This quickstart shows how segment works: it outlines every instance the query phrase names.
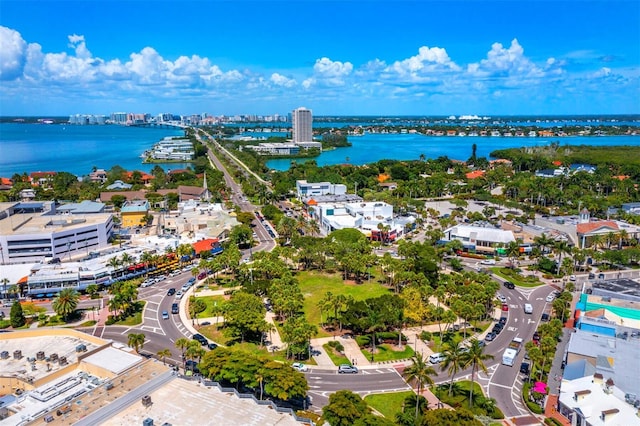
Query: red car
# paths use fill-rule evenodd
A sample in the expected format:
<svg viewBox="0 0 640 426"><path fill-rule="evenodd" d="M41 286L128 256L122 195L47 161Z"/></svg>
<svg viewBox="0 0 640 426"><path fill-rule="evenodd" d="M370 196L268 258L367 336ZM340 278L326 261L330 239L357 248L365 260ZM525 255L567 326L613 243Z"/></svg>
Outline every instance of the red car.
<svg viewBox="0 0 640 426"><path fill-rule="evenodd" d="M509 308L508 304L502 304L501 310L506 312L507 310L508 312Z"/></svg>

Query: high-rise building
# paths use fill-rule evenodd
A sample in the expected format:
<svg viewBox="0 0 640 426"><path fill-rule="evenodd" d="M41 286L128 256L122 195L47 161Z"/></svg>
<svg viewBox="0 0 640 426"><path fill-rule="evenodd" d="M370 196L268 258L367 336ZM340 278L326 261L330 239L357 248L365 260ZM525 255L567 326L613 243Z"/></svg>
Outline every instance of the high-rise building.
<svg viewBox="0 0 640 426"><path fill-rule="evenodd" d="M292 135L293 143L302 142L309 142L313 141L312 124L312 112L304 107L296 108L292 113Z"/></svg>

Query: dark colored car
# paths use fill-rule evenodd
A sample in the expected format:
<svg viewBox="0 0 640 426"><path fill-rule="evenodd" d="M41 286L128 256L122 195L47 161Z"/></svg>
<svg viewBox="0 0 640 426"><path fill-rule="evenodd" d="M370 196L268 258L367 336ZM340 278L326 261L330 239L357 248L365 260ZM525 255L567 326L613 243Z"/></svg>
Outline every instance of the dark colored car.
<svg viewBox="0 0 640 426"><path fill-rule="evenodd" d="M497 324L493 327L492 331L494 334L499 335L503 329L499 324Z"/></svg>
<svg viewBox="0 0 640 426"><path fill-rule="evenodd" d="M543 322L547 322L551 319L550 318L549 314L545 313L543 313L541 317L541 321Z"/></svg>
<svg viewBox="0 0 640 426"><path fill-rule="evenodd" d="M595 279L595 274L593 273L589 273L588 275L588 279Z"/></svg>
<svg viewBox="0 0 640 426"><path fill-rule="evenodd" d="M208 341L203 335L199 334L194 334L192 337L192 339L197 341L203 346L208 344Z"/></svg>
<svg viewBox="0 0 640 426"><path fill-rule="evenodd" d="M187 371L191 371L194 373L199 373L198 364L198 363L192 360L187 360L185 364L185 368Z"/></svg>
<svg viewBox="0 0 640 426"><path fill-rule="evenodd" d="M505 325L507 321L507 317L503 317L505 316L501 317L500 316L499 323L500 324Z"/></svg>
<svg viewBox="0 0 640 426"><path fill-rule="evenodd" d="M516 286L512 283L508 281L505 281L504 284L505 287L509 289L514 289L515 287Z"/></svg>
<svg viewBox="0 0 640 426"><path fill-rule="evenodd" d="M541 337L539 333L537 331L535 332L534 333L532 339L535 341L539 341Z"/></svg>
<svg viewBox="0 0 640 426"><path fill-rule="evenodd" d="M520 372L523 374L528 375L530 371L530 367L529 363L525 362L522 362L520 368Z"/></svg>
<svg viewBox="0 0 640 426"><path fill-rule="evenodd" d="M169 288L167 292L167 296L171 296L175 294L176 293L176 289L174 288Z"/></svg>
<svg viewBox="0 0 640 426"><path fill-rule="evenodd" d="M208 349L212 350L217 348L219 346L215 343L212 342L207 344Z"/></svg>
<svg viewBox="0 0 640 426"><path fill-rule="evenodd" d="M603 280L605 279L605 274L603 273L599 273L598 275L598 279Z"/></svg>
<svg viewBox="0 0 640 426"><path fill-rule="evenodd" d="M179 312L179 307L178 303L173 303L172 306L171 310L172 314L178 314Z"/></svg>

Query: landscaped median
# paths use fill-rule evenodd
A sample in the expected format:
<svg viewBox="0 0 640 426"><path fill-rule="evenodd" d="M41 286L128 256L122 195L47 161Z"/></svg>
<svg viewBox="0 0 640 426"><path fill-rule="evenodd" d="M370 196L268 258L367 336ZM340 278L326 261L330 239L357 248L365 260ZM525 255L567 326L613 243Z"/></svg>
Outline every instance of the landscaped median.
<svg viewBox="0 0 640 426"><path fill-rule="evenodd" d="M525 275L527 276L521 274L521 269L517 268L493 267L489 269L496 275L504 279L504 280L512 282L514 285L522 287L536 287L544 284L534 275Z"/></svg>
<svg viewBox="0 0 640 426"><path fill-rule="evenodd" d="M414 351L410 346L406 344L407 339L404 335L402 338L403 345L398 346L398 332L380 332L376 334L376 342L375 349L371 343L371 335L362 335L356 337L356 341L364 357L372 362L383 362L404 360L409 359L414 355Z"/></svg>

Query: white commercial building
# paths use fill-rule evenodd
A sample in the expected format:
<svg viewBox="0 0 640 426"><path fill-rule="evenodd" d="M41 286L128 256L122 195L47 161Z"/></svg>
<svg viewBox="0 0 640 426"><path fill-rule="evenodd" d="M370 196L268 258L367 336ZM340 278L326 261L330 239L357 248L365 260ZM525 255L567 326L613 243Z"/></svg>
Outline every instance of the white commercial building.
<svg viewBox="0 0 640 426"><path fill-rule="evenodd" d="M347 187L343 184L333 184L329 182L322 182L310 183L305 180L297 180L296 183L297 196L301 199L315 196L328 195L342 195L347 193Z"/></svg>
<svg viewBox="0 0 640 426"><path fill-rule="evenodd" d="M0 260L1 264L38 262L50 258L62 258L80 255L86 255L90 252L106 247L114 226L112 213L104 213L104 204L86 201L56 208L55 202L0 203Z"/></svg>
<svg viewBox="0 0 640 426"><path fill-rule="evenodd" d="M312 124L313 120L311 110L307 109L304 107L296 108L292 113L292 138L294 143L303 142L309 142L313 141Z"/></svg>
<svg viewBox="0 0 640 426"><path fill-rule="evenodd" d="M507 231L493 227L486 227L463 225L459 225L449 228L444 231L444 239L448 241L457 240L461 241L465 249L481 253L494 254L498 247L503 247L516 240L512 231Z"/></svg>

